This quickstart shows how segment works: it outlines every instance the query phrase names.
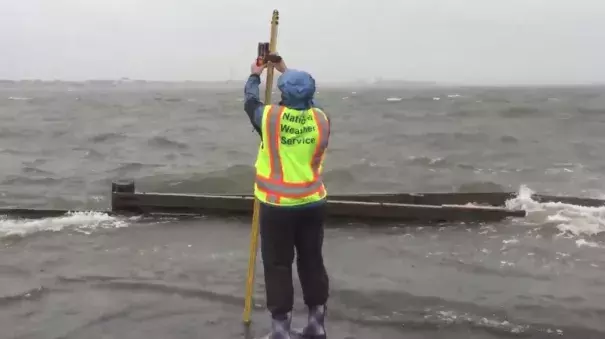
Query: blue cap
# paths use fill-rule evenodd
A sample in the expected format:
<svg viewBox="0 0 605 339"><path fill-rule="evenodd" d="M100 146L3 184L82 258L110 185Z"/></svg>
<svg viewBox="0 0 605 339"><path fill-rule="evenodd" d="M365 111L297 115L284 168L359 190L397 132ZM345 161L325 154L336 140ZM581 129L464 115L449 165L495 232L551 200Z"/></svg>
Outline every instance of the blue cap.
<svg viewBox="0 0 605 339"><path fill-rule="evenodd" d="M279 77L277 85L282 94L282 98L289 100L311 100L316 92L315 81L311 75L307 72L289 69Z"/></svg>

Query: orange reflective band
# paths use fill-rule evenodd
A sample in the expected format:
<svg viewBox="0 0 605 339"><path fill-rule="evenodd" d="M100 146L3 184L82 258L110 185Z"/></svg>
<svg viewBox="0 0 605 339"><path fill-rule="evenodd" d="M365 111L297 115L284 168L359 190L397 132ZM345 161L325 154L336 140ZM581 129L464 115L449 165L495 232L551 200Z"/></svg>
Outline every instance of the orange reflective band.
<svg viewBox="0 0 605 339"><path fill-rule="evenodd" d="M278 192L270 190L257 184L258 189L266 194L269 201L274 202L279 202L281 198L290 198L294 199L307 197L317 193L322 194L325 192L323 184L318 186L316 189L305 192L304 193L300 192L285 192L281 190ZM270 201L273 199L275 201Z"/></svg>
<svg viewBox="0 0 605 339"><path fill-rule="evenodd" d="M270 166L270 172L269 177L281 180L283 176L279 154L279 123L285 107L276 106L271 104L271 108L267 112L268 116L266 119L266 131L268 135L264 136L268 150Z"/></svg>
<svg viewBox="0 0 605 339"><path fill-rule="evenodd" d="M314 184L316 180L304 182L287 182L283 180L274 179L260 175L256 175L256 180L265 182L270 185L281 185L285 187L291 187L295 188L308 187Z"/></svg>
<svg viewBox="0 0 605 339"><path fill-rule="evenodd" d="M268 192L273 192L276 194L281 195L285 197L302 197L314 194L318 192L318 191L324 184L320 181L306 182L296 186L290 185L278 184L265 180L257 176L257 186L261 191Z"/></svg>

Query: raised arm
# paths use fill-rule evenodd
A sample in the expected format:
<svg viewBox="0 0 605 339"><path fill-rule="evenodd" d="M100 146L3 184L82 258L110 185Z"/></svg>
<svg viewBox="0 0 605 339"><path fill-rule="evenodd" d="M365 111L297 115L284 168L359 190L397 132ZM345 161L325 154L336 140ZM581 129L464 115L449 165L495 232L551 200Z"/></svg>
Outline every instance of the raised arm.
<svg viewBox="0 0 605 339"><path fill-rule="evenodd" d="M244 105L244 109L248 116L252 125L257 132L261 135L261 130L262 118L264 107L264 103L260 99L259 90L259 86L261 82L260 75L253 72L249 77L245 85L244 92L245 96Z"/></svg>

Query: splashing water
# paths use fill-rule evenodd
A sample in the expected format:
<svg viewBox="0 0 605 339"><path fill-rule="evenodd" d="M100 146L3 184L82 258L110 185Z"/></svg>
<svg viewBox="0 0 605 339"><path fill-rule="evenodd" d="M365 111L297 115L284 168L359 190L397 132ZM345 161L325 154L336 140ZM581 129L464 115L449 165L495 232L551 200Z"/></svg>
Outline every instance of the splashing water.
<svg viewBox="0 0 605 339"><path fill-rule="evenodd" d="M117 218L101 212L71 212L61 217L38 219L9 219L0 215L0 238L10 236L24 236L38 232L49 231L60 231L67 228L73 229L80 232L89 233L95 229L127 227L129 223L123 219Z"/></svg>
<svg viewBox="0 0 605 339"><path fill-rule="evenodd" d="M535 192L523 184L519 190L517 197L506 201L506 207L512 209L521 209L527 212L526 221L535 224L555 224L557 228L563 234L570 236L577 236L584 235L593 236L605 231L605 206L601 207L592 207L575 205L557 202L549 202L541 203L532 199L532 196Z"/></svg>

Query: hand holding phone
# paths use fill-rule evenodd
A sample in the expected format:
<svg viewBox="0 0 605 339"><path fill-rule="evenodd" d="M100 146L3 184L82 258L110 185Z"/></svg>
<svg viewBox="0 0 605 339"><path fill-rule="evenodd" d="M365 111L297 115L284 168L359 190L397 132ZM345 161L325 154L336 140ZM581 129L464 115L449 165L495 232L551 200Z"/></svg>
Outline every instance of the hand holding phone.
<svg viewBox="0 0 605 339"><path fill-rule="evenodd" d="M275 53L270 53L269 43L265 42L259 42L258 45L257 57L256 62L258 67L269 62L277 65L282 62L282 57Z"/></svg>

